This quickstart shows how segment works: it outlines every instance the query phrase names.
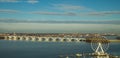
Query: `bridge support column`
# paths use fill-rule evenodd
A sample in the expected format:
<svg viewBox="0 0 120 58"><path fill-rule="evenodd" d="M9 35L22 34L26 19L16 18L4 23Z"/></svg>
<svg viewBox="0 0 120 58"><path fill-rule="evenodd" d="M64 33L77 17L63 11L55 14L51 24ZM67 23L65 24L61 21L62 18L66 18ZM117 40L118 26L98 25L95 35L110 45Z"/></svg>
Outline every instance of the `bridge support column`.
<svg viewBox="0 0 120 58"><path fill-rule="evenodd" d="M6 36L5 35L4 40L8 40L8 36Z"/></svg>
<svg viewBox="0 0 120 58"><path fill-rule="evenodd" d="M17 40L17 37L15 36L13 36L13 40Z"/></svg>
<svg viewBox="0 0 120 58"><path fill-rule="evenodd" d="M47 37L45 41L48 42L49 42L49 38Z"/></svg>
<svg viewBox="0 0 120 58"><path fill-rule="evenodd" d="M40 37L38 37L38 41L40 41L41 43L42 39L41 37Z"/></svg>
<svg viewBox="0 0 120 58"><path fill-rule="evenodd" d="M29 41L29 38L28 37L24 37L27 39L24 40Z"/></svg>
<svg viewBox="0 0 120 58"><path fill-rule="evenodd" d="M56 39L58 38L52 38L52 42L56 42Z"/></svg>
<svg viewBox="0 0 120 58"><path fill-rule="evenodd" d="M23 37L19 37L21 41L22 39L23 41Z"/></svg>
<svg viewBox="0 0 120 58"><path fill-rule="evenodd" d="M30 41L35 41L35 37L31 37L32 40Z"/></svg>

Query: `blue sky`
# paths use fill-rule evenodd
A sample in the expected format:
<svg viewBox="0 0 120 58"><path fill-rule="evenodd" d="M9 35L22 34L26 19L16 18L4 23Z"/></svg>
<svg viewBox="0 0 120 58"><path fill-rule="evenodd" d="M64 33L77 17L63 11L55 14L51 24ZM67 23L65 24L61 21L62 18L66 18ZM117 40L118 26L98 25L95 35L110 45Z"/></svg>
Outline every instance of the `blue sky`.
<svg viewBox="0 0 120 58"><path fill-rule="evenodd" d="M120 2L119 0L0 0L0 18L2 18L7 19L5 18L20 20L59 20L57 21L62 20L69 20L67 21L72 20L119 20L120 16L120 7L118 6Z"/></svg>
<svg viewBox="0 0 120 58"><path fill-rule="evenodd" d="M23 24L21 23L27 23L28 25L26 26L29 26L30 23L35 23L34 26L39 23L43 22L44 23L43 21L46 21L50 23L55 23L56 21L60 23L63 23L70 22L69 26L70 25L73 23L76 24L76 22L82 24L80 23L89 24L117 24L118 27L119 26L120 18L120 5L119 7L120 0L0 0L0 25L1 23L0 30L2 30L7 31L7 28L2 26L9 26L7 25L12 26L14 25L11 23L16 23L16 26L18 22L22 24L18 24L18 26L25 25ZM12 28L11 26L11 30L8 30L12 32L13 32ZM64 28L66 26L64 26L60 28ZM109 28L113 28L117 26L111 27ZM114 30L118 29L120 28L117 28ZM86 27L88 26L87 24ZM103 25L98 25L101 26ZM46 26L48 26L47 24ZM42 25L41 27L43 27ZM52 27L54 27L53 25ZM35 26L34 28L36 28ZM40 29L39 27L38 29ZM54 30L53 28L52 30ZM19 31L21 31L20 29ZM117 30L116 32L118 32Z"/></svg>

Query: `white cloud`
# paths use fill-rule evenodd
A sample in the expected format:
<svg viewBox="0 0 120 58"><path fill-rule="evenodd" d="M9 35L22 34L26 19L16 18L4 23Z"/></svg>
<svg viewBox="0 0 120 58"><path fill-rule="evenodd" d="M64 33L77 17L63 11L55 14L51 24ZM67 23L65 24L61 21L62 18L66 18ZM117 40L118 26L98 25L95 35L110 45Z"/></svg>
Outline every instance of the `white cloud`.
<svg viewBox="0 0 120 58"><path fill-rule="evenodd" d="M29 12L30 14L34 14L47 15L61 15L65 16L63 15L70 16L101 16L105 15L103 16L107 15L111 15L118 14L119 16L120 12L120 11L107 11L95 12L85 12L81 13L69 12L53 12L41 11L32 11L34 12Z"/></svg>
<svg viewBox="0 0 120 58"><path fill-rule="evenodd" d="M0 9L0 13L19 13L21 11L9 9Z"/></svg>
<svg viewBox="0 0 120 58"><path fill-rule="evenodd" d="M93 11L93 10L83 6L76 5L64 4L53 4L53 5L56 9L68 11L77 10L84 10L89 11Z"/></svg>
<svg viewBox="0 0 120 58"><path fill-rule="evenodd" d="M90 12L85 14L92 15L111 15L116 14L120 14L120 11L103 11L99 12Z"/></svg>
<svg viewBox="0 0 120 58"><path fill-rule="evenodd" d="M0 9L0 13L23 13L34 14L47 15L55 15L68 16L100 16L105 15L103 16L108 15L115 15L115 14L119 15L120 13L120 11L108 11L94 12L85 12L81 13L77 12L79 13L73 12L54 12L42 11L38 11L24 12L19 10L9 9Z"/></svg>
<svg viewBox="0 0 120 58"><path fill-rule="evenodd" d="M0 2L14 2L12 3L16 2L19 2L19 0L0 0Z"/></svg>
<svg viewBox="0 0 120 58"><path fill-rule="evenodd" d="M37 0L22 0L24 1L20 0L0 0L0 2L7 2L12 3L21 2L25 2L33 4L40 2Z"/></svg>
<svg viewBox="0 0 120 58"><path fill-rule="evenodd" d="M0 23L59 23L72 24L70 23L79 24L119 24L120 26L120 20L76 20L78 21L74 20L51 20L53 21L47 20L31 20L27 19L25 20L21 20L13 18L0 18Z"/></svg>
<svg viewBox="0 0 120 58"><path fill-rule="evenodd" d="M62 12L63 13L57 12L49 12L45 11L47 12L43 11L34 11L29 13L33 14L37 14L46 15L61 15L72 16L76 16L78 14L74 13L70 13L72 12L67 13L66 11L66 13Z"/></svg>
<svg viewBox="0 0 120 58"><path fill-rule="evenodd" d="M33 4L40 2L37 0L29 0L26 2Z"/></svg>

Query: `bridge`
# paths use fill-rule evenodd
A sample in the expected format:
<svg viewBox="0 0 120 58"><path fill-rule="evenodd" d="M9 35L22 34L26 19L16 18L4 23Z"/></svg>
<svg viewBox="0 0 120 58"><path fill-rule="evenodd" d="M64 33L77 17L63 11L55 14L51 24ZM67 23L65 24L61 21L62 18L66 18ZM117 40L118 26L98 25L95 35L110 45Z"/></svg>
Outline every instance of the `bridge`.
<svg viewBox="0 0 120 58"><path fill-rule="evenodd" d="M46 42L79 42L84 41L90 43L92 41L96 41L94 42L99 41L103 41L101 39L97 40L95 40L99 38L89 38L89 39L78 37L63 37L55 36L57 37L47 36L49 37L43 36L27 36L21 35L23 36L19 35L9 35L7 36L2 36L1 38L5 40L15 40L28 41L33 41ZM108 42L112 42L116 43L116 42L120 43L120 40L105 40Z"/></svg>
<svg viewBox="0 0 120 58"><path fill-rule="evenodd" d="M83 38L78 38L64 37L48 37L34 36L14 36L10 35L12 36L4 36L4 39L7 40L19 40L30 41L34 41L47 42L76 42L85 41L87 39Z"/></svg>

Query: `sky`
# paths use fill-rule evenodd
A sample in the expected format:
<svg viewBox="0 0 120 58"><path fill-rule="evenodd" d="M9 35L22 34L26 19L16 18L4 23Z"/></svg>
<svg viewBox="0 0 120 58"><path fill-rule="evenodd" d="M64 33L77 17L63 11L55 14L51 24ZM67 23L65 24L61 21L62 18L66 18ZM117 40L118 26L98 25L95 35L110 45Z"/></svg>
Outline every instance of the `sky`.
<svg viewBox="0 0 120 58"><path fill-rule="evenodd" d="M120 31L120 5L119 7L120 0L0 0L0 32L112 32L119 33Z"/></svg>

